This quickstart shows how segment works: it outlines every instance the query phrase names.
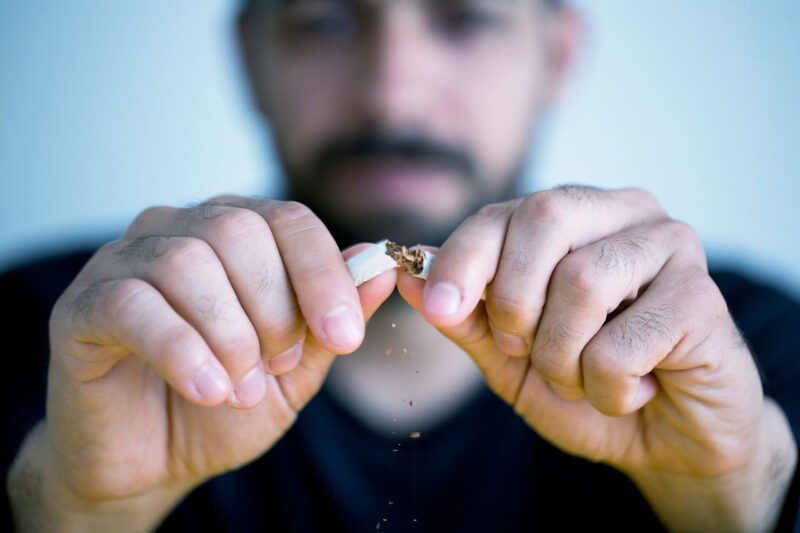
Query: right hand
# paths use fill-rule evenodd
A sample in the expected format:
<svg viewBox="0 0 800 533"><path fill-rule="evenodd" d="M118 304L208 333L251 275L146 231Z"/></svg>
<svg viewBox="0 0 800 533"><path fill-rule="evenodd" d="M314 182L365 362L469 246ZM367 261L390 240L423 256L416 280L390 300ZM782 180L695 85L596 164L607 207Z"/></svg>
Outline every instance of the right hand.
<svg viewBox="0 0 800 533"><path fill-rule="evenodd" d="M134 221L121 240L108 243L97 252L58 301L50 320L50 359L46 435L59 485L79 499L92 502L118 500L178 487L180 495L210 477L245 464L268 450L292 424L297 414L320 387L335 356L354 351L363 341L366 320L392 292L397 278L393 269L356 289L343 260L360 247L349 249L344 256L321 221L302 204L227 196L187 209L158 207L146 210Z"/></svg>

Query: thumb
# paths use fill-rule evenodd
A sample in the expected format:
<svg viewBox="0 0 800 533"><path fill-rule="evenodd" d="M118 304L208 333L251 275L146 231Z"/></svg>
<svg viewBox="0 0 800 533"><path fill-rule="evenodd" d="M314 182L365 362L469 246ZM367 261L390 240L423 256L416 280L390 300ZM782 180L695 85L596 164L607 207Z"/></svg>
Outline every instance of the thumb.
<svg viewBox="0 0 800 533"><path fill-rule="evenodd" d="M513 405L515 401L528 367L528 358L509 357L497 347L490 329L484 303L479 301L477 305L460 323L449 326L435 326L440 332L466 352L473 360L484 376L489 387L506 402ZM425 281L414 277L405 272L398 272L397 285L399 293L409 305L421 313Z"/></svg>
<svg viewBox="0 0 800 533"><path fill-rule="evenodd" d="M295 411L299 411L318 390L324 380L333 361L337 356L324 348L318 340L309 334L304 344L303 351L299 364L291 370L276 377L288 401ZM397 269L391 269L360 285L358 291L364 317L367 321L393 292L396 285L397 275ZM346 260L372 244L365 243L352 246L342 252L343 259Z"/></svg>
<svg viewBox="0 0 800 533"><path fill-rule="evenodd" d="M571 454L594 460L605 460L613 463L621 461L620 451L631 449L628 445L636 435L638 416L609 417L596 410L585 398L578 400L566 400L558 396L549 385L530 365L528 358L509 356L498 348L489 327L484 304L480 303L461 323L452 326L436 328L462 348L474 361L484 376L487 384L499 397L511 405L527 424L548 441ZM398 292L414 308L421 312L424 281L400 271L397 281Z"/></svg>

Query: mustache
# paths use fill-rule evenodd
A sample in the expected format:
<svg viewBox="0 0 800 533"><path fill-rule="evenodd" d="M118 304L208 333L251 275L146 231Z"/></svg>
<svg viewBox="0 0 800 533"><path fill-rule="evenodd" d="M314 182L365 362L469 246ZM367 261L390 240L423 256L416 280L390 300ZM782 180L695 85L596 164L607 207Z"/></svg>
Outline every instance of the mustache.
<svg viewBox="0 0 800 533"><path fill-rule="evenodd" d="M452 170L469 182L477 182L475 162L467 150L415 133L378 132L361 134L352 137L337 140L324 147L313 166L314 176L322 177L329 176L332 169L340 165L375 158L391 158L407 163L428 164L442 167Z"/></svg>

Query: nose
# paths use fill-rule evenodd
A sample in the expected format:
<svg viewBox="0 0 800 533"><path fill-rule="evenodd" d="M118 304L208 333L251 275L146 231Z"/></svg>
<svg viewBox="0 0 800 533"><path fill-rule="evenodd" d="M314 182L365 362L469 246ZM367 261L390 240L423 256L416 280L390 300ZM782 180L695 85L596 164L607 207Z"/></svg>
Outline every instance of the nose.
<svg viewBox="0 0 800 533"><path fill-rule="evenodd" d="M377 126L412 128L419 127L431 114L436 93L437 75L440 71L436 64L436 47L426 34L424 22L419 15L401 5L395 9L388 9L374 33L363 64L362 105L368 122Z"/></svg>

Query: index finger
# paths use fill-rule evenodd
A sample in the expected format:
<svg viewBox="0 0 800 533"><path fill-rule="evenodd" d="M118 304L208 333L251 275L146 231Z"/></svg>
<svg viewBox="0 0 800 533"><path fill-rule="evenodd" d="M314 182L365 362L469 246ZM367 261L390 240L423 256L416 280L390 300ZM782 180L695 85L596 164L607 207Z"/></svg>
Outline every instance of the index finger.
<svg viewBox="0 0 800 533"><path fill-rule="evenodd" d="M364 317L357 290L343 259L342 254L330 233L317 216L305 205L295 202L264 201L263 205L251 207L262 214L270 227L306 322L314 337L329 351L340 354L349 353L358 348L363 340L365 331Z"/></svg>

